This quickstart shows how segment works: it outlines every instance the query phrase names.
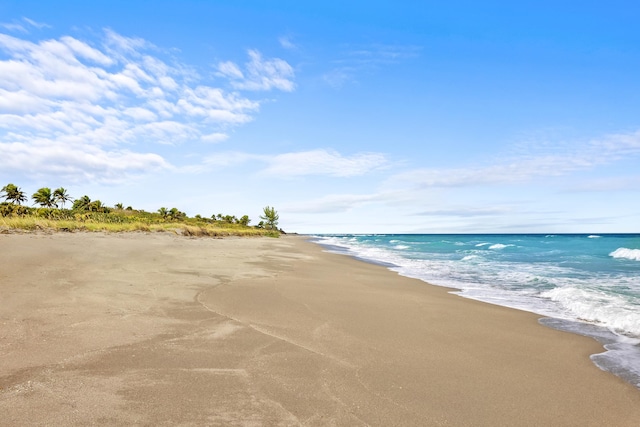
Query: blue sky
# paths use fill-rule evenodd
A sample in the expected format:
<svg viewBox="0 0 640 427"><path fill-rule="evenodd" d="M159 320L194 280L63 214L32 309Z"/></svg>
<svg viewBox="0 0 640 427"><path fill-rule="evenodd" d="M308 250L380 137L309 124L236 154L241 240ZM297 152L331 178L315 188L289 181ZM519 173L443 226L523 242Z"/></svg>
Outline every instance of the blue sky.
<svg viewBox="0 0 640 427"><path fill-rule="evenodd" d="M150 211L175 206L191 215L248 214L255 224L265 205L276 207L284 230L303 233L640 232L640 5L631 1L590 2L424 1L363 2L237 1L0 1L0 184L14 183L30 194L42 186L67 188L73 197L87 195L108 205L119 203Z"/></svg>

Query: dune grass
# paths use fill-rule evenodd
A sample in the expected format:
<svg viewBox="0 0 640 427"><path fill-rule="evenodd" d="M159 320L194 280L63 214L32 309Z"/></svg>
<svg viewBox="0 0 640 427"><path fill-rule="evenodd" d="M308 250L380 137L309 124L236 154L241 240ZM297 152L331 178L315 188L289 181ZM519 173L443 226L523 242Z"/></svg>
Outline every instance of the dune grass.
<svg viewBox="0 0 640 427"><path fill-rule="evenodd" d="M171 232L185 236L204 237L239 236L264 236L277 237L281 234L277 231L220 222L201 222L194 220L164 222L158 221L146 221L139 219L118 220L110 215L103 218L79 217L72 219L48 219L33 215L25 215L23 216L8 216L0 217L0 229L35 231L70 232L104 232L111 233L134 232Z"/></svg>

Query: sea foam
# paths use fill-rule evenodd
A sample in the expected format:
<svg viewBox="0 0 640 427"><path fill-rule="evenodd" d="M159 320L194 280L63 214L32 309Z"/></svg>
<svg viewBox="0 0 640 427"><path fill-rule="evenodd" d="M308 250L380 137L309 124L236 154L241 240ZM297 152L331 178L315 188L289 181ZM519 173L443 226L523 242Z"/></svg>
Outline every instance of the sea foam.
<svg viewBox="0 0 640 427"><path fill-rule="evenodd" d="M514 246L513 245L509 245L497 243L498 244L494 244L490 246L489 245L489 249L503 249L510 246Z"/></svg>
<svg viewBox="0 0 640 427"><path fill-rule="evenodd" d="M330 251L353 256L384 265L402 275L460 290L454 293L465 297L529 311L543 315L547 322L564 322L575 326L565 330L595 336L593 331L602 329L607 337L603 343L608 351L592 357L597 365L640 387L640 271L636 262L640 260L640 249L637 244L640 235L593 235L419 235L395 236L333 235L318 236L318 241ZM402 251L401 246L410 246Z"/></svg>
<svg viewBox="0 0 640 427"><path fill-rule="evenodd" d="M629 336L640 337L640 312L634 309L634 304L621 296L609 294L595 290L583 289L569 286L552 289L541 294L542 297L548 298L558 303L576 319L604 326L617 333Z"/></svg>
<svg viewBox="0 0 640 427"><path fill-rule="evenodd" d="M614 258L621 258L633 260L640 261L640 249L619 248L614 251L608 255Z"/></svg>

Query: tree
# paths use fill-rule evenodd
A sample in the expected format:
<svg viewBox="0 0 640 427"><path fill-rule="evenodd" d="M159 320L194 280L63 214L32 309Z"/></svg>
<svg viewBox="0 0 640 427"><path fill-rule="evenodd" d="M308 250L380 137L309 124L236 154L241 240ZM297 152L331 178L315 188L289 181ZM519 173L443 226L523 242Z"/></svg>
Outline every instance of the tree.
<svg viewBox="0 0 640 427"><path fill-rule="evenodd" d="M168 215L172 220L180 221L186 218L186 214L178 210L178 209L174 207L169 210Z"/></svg>
<svg viewBox="0 0 640 427"><path fill-rule="evenodd" d="M96 200L89 203L89 204L86 209L92 212L96 212L109 213L109 208L103 204L100 200Z"/></svg>
<svg viewBox="0 0 640 427"><path fill-rule="evenodd" d="M54 196L50 188L44 187L36 191L32 196L33 201L38 204L42 207L50 208L57 207Z"/></svg>
<svg viewBox="0 0 640 427"><path fill-rule="evenodd" d="M118 203L114 205L114 208L118 210L124 210L124 205L122 203Z"/></svg>
<svg viewBox="0 0 640 427"><path fill-rule="evenodd" d="M248 215L243 215L238 221L239 224L247 227L250 222L251 221Z"/></svg>
<svg viewBox="0 0 640 427"><path fill-rule="evenodd" d="M158 212L163 219L166 219L169 215L169 211L166 207L162 207L158 209Z"/></svg>
<svg viewBox="0 0 640 427"><path fill-rule="evenodd" d="M20 188L13 184L9 183L0 190L0 193L4 193L4 198L6 200L19 205L24 202L28 200L26 195Z"/></svg>
<svg viewBox="0 0 640 427"><path fill-rule="evenodd" d="M89 210L89 206L91 203L91 199L86 195L85 195L80 198L75 200L73 203L72 209L74 210L78 210L83 211Z"/></svg>
<svg viewBox="0 0 640 427"><path fill-rule="evenodd" d="M266 222L266 228L273 230L277 229L278 222L279 216L274 207L267 206L263 208L264 215L261 215L260 218Z"/></svg>
<svg viewBox="0 0 640 427"><path fill-rule="evenodd" d="M56 189L53 193L53 197L56 203L60 203L63 209L65 204L67 202L69 202L73 200L73 199L68 193L66 189L62 187Z"/></svg>

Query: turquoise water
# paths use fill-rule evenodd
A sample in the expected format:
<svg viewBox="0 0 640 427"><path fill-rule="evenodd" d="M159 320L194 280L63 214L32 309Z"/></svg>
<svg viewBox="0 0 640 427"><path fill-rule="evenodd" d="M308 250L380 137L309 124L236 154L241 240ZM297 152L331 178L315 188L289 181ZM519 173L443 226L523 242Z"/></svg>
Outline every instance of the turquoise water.
<svg viewBox="0 0 640 427"><path fill-rule="evenodd" d="M372 262L383 264L402 275L420 279L433 284L456 288L461 296L541 314L548 317L540 322L549 326L594 337L603 343L607 351L591 357L597 365L618 375L640 388L640 234L564 235L510 235L318 235L313 239L332 251L357 257Z"/></svg>

